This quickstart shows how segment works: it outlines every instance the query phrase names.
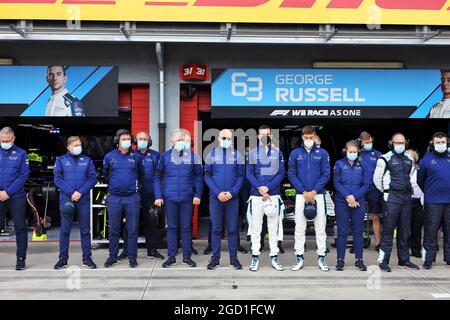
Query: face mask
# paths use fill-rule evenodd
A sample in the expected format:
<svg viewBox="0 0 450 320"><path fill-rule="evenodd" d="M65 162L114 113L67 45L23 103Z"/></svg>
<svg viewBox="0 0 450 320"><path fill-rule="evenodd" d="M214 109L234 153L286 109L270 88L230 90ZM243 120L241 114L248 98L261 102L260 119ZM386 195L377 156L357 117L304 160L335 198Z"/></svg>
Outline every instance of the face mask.
<svg viewBox="0 0 450 320"><path fill-rule="evenodd" d="M398 154L400 154L404 152L405 150L405 145L394 145L394 151Z"/></svg>
<svg viewBox="0 0 450 320"><path fill-rule="evenodd" d="M447 150L446 145L442 144L434 144L434 150L439 153L443 153Z"/></svg>
<svg viewBox="0 0 450 320"><path fill-rule="evenodd" d="M138 143L138 149L144 150L147 149L148 145L148 141L143 140L139 140Z"/></svg>
<svg viewBox="0 0 450 320"><path fill-rule="evenodd" d="M1 144L1 148L3 148L5 150L9 150L12 146L14 144L10 143L6 143L2 142Z"/></svg>
<svg viewBox="0 0 450 320"><path fill-rule="evenodd" d="M184 144L184 148L188 150L191 149L191 141L185 141Z"/></svg>
<svg viewBox="0 0 450 320"><path fill-rule="evenodd" d="M260 139L261 143L264 145L268 145L271 143L271 139L270 136L266 135L262 135Z"/></svg>
<svg viewBox="0 0 450 320"><path fill-rule="evenodd" d="M185 148L185 142L183 141L177 141L174 146L175 149L180 152Z"/></svg>
<svg viewBox="0 0 450 320"><path fill-rule="evenodd" d="M231 140L220 140L219 143L221 148L228 149L230 146L231 148Z"/></svg>
<svg viewBox="0 0 450 320"><path fill-rule="evenodd" d="M448 147L447 151L450 153L450 147Z"/></svg>
<svg viewBox="0 0 450 320"><path fill-rule="evenodd" d="M72 154L75 156L77 156L81 154L82 150L82 146L77 146L72 149Z"/></svg>
<svg viewBox="0 0 450 320"><path fill-rule="evenodd" d="M304 140L304 144L307 149L311 149L313 147L314 143L314 141L312 140Z"/></svg>
<svg viewBox="0 0 450 320"><path fill-rule="evenodd" d="M129 140L123 140L125 141L121 141L120 145L122 149L124 149L125 150L130 148L131 146L131 141Z"/></svg>
<svg viewBox="0 0 450 320"><path fill-rule="evenodd" d="M373 144L371 143L369 144L364 144L363 149L366 151L371 151L373 147Z"/></svg>
<svg viewBox="0 0 450 320"><path fill-rule="evenodd" d="M354 161L356 160L358 155L356 154L358 153L351 153L347 152L346 155L348 160L350 161Z"/></svg>

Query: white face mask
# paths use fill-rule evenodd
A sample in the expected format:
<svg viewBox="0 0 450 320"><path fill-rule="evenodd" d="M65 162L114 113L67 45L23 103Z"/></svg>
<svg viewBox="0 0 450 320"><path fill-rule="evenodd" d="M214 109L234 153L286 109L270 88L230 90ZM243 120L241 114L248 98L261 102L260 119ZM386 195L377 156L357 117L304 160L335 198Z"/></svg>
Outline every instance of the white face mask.
<svg viewBox="0 0 450 320"><path fill-rule="evenodd" d="M444 144L434 144L434 150L439 153L442 153L446 152L447 148L448 147Z"/></svg>
<svg viewBox="0 0 450 320"><path fill-rule="evenodd" d="M231 140L220 140L219 143L221 148L227 149L230 148L232 143Z"/></svg>
<svg viewBox="0 0 450 320"><path fill-rule="evenodd" d="M129 140L124 140L120 142L120 145L122 149L126 150L130 148L131 146L131 141Z"/></svg>
<svg viewBox="0 0 450 320"><path fill-rule="evenodd" d="M11 142L5 143L6 142L1 142L1 148L5 150L9 150L12 146L13 144Z"/></svg>
<svg viewBox="0 0 450 320"><path fill-rule="evenodd" d="M314 143L314 141L312 140L304 140L304 144L307 149L311 149L313 147Z"/></svg>

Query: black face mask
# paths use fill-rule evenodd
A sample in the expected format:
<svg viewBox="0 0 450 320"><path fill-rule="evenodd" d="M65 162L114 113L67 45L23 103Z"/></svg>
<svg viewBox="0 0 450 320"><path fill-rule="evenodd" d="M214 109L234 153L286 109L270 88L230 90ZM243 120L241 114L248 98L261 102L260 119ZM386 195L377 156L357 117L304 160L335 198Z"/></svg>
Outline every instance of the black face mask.
<svg viewBox="0 0 450 320"><path fill-rule="evenodd" d="M260 142L264 145L269 145L271 142L271 137L267 135L262 135L260 139Z"/></svg>

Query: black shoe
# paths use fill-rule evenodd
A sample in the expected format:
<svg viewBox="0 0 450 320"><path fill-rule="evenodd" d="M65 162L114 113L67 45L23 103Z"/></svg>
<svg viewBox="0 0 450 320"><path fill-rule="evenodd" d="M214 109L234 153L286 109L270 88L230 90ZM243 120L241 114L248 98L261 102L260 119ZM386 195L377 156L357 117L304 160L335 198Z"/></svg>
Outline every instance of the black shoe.
<svg viewBox="0 0 450 320"><path fill-rule="evenodd" d="M185 265L191 267L196 267L196 263L191 259L191 257L186 256L184 257L183 258L183 265Z"/></svg>
<svg viewBox="0 0 450 320"><path fill-rule="evenodd" d="M243 254L247 254L248 252L245 248L240 245L239 245L237 249L237 251Z"/></svg>
<svg viewBox="0 0 450 320"><path fill-rule="evenodd" d="M251 236L249 235L246 236L246 241L249 242L251 241Z"/></svg>
<svg viewBox="0 0 450 320"><path fill-rule="evenodd" d="M380 270L384 272L391 272L391 270L390 266L386 263L380 263L379 266Z"/></svg>
<svg viewBox="0 0 450 320"><path fill-rule="evenodd" d="M198 255L198 252L193 246L191 250L193 255Z"/></svg>
<svg viewBox="0 0 450 320"><path fill-rule="evenodd" d="M360 271L367 271L367 268L363 262L363 260L361 259L357 259L355 262L355 268L359 270Z"/></svg>
<svg viewBox="0 0 450 320"><path fill-rule="evenodd" d="M176 258L173 256L169 256L168 258L162 265L163 268L169 268L175 265L176 263Z"/></svg>
<svg viewBox="0 0 450 320"><path fill-rule="evenodd" d="M25 259L23 258L18 258L16 262L16 265L15 270L20 271L20 270L24 270L26 267Z"/></svg>
<svg viewBox="0 0 450 320"><path fill-rule="evenodd" d="M117 260L112 258L113 257L108 257L108 258L104 265L105 268L113 267L113 266L117 265Z"/></svg>
<svg viewBox="0 0 450 320"><path fill-rule="evenodd" d="M418 258L421 258L422 256L420 252L413 252L412 251L411 256Z"/></svg>
<svg viewBox="0 0 450 320"><path fill-rule="evenodd" d="M89 259L86 259L82 261L82 267L84 267L90 269L96 269L97 267L97 266L90 257Z"/></svg>
<svg viewBox="0 0 450 320"><path fill-rule="evenodd" d="M213 256L209 262L207 266L208 271L209 270L213 270L220 265L220 262L219 257L217 257Z"/></svg>
<svg viewBox="0 0 450 320"><path fill-rule="evenodd" d="M231 258L230 259L230 266L236 270L242 269L242 265L241 264L237 258L238 257L233 257Z"/></svg>
<svg viewBox="0 0 450 320"><path fill-rule="evenodd" d="M279 251L282 255L283 254L285 253L283 246L282 248L282 241L278 241L278 245Z"/></svg>
<svg viewBox="0 0 450 320"><path fill-rule="evenodd" d="M345 266L345 263L343 259L338 259L337 262L335 269L335 270L339 271L343 271Z"/></svg>
<svg viewBox="0 0 450 320"><path fill-rule="evenodd" d="M429 270L432 268L432 262L428 261L425 261L423 265L423 268Z"/></svg>
<svg viewBox="0 0 450 320"><path fill-rule="evenodd" d="M352 247L350 247L349 253L352 254L356 253L355 252L353 245Z"/></svg>
<svg viewBox="0 0 450 320"><path fill-rule="evenodd" d="M128 258L128 252L124 250L123 250L118 257L118 261L120 261L124 260Z"/></svg>
<svg viewBox="0 0 450 320"><path fill-rule="evenodd" d="M382 245L379 244L375 246L375 251L378 252L380 251L380 246Z"/></svg>
<svg viewBox="0 0 450 320"><path fill-rule="evenodd" d="M68 263L67 264L67 259L63 258L59 258L58 262L54 265L54 269L57 270L58 270L62 269L66 267Z"/></svg>
<svg viewBox="0 0 450 320"><path fill-rule="evenodd" d="M206 249L205 249L203 253L206 255L210 255L212 251L212 249L211 245L208 245Z"/></svg>
<svg viewBox="0 0 450 320"><path fill-rule="evenodd" d="M419 270L420 268L415 264L410 261L407 261L407 262L399 264L399 267L404 269L413 270Z"/></svg>
<svg viewBox="0 0 450 320"><path fill-rule="evenodd" d="M136 260L130 260L129 263L129 267L131 268L135 268L139 265L138 264Z"/></svg>
<svg viewBox="0 0 450 320"><path fill-rule="evenodd" d="M151 259L160 260L164 260L165 257L162 255L156 250L151 250L149 253L148 251L147 258Z"/></svg>

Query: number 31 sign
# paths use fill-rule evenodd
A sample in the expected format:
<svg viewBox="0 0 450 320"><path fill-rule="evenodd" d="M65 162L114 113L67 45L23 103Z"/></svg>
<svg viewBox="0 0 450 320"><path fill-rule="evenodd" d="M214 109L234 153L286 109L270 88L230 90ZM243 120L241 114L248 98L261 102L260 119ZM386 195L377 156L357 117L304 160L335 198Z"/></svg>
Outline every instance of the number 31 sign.
<svg viewBox="0 0 450 320"><path fill-rule="evenodd" d="M180 69L180 76L181 80L185 81L194 80L207 81L209 78L209 70L208 66L200 64L184 64Z"/></svg>

